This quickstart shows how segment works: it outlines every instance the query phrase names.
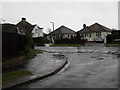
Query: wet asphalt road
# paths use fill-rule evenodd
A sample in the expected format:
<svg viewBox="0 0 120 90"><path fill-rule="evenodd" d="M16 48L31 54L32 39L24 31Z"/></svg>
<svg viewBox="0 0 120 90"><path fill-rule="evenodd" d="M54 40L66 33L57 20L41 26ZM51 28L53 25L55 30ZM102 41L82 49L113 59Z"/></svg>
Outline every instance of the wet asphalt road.
<svg viewBox="0 0 120 90"><path fill-rule="evenodd" d="M47 78L42 80L27 84L20 86L21 89L21 87L24 88L117 88L118 86L118 62L119 58L118 54L120 54L120 51L118 51L118 47L106 47L102 44L97 44L94 43L90 44L85 45L87 46L75 47L36 47L36 49L38 49L51 52L57 52L61 53L67 57L70 62L70 66L64 71L62 72Z"/></svg>

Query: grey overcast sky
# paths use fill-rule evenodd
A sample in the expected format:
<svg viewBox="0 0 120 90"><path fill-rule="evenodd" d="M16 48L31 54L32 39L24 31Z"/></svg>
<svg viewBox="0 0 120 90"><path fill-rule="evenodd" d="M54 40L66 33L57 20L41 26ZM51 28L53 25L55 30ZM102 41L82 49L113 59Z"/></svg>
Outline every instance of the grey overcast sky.
<svg viewBox="0 0 120 90"><path fill-rule="evenodd" d="M118 28L120 31L120 2L119 0L118 7Z"/></svg>
<svg viewBox="0 0 120 90"><path fill-rule="evenodd" d="M118 29L118 3L116 2L2 2L2 19L4 19L6 23L11 23L15 24L19 22L23 16L24 17L28 20L26 21L30 22L32 24L36 24L44 28L44 32L46 33L48 28L50 28L52 29L51 21L55 23L55 29L61 26L62 25L64 25L76 31L82 29L84 23L88 26L93 24L97 22L107 27L112 29L113 28Z"/></svg>

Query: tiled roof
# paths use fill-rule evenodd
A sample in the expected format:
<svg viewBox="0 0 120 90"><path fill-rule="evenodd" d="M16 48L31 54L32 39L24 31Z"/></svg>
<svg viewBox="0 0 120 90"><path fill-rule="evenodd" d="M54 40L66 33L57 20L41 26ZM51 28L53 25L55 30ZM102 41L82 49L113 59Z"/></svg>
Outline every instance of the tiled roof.
<svg viewBox="0 0 120 90"><path fill-rule="evenodd" d="M112 31L112 30L104 26L97 23L96 23L92 25L83 29L78 32L82 34L83 33L98 32L107 32Z"/></svg>
<svg viewBox="0 0 120 90"><path fill-rule="evenodd" d="M32 29L33 31L34 26L35 25L33 25L28 22L24 20L25 21L21 21L16 25L21 29L27 30L24 32L28 32L31 33Z"/></svg>
<svg viewBox="0 0 120 90"><path fill-rule="evenodd" d="M104 26L97 23L96 23L94 24L89 27L91 30L91 31L96 32L102 32L106 31L107 32L112 30Z"/></svg>
<svg viewBox="0 0 120 90"><path fill-rule="evenodd" d="M83 33L87 33L85 32L90 33L91 33L91 29L90 31L89 27L87 27L83 29L78 32L81 33L82 34Z"/></svg>
<svg viewBox="0 0 120 90"><path fill-rule="evenodd" d="M50 35L63 34L74 34L76 32L72 30L62 25L62 26L58 28L54 31L49 34Z"/></svg>

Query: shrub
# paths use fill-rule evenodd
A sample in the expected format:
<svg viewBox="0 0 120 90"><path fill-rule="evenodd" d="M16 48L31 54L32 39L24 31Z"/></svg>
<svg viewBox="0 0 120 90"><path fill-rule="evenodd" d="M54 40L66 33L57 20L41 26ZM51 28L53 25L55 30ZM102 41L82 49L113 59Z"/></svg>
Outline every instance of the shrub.
<svg viewBox="0 0 120 90"><path fill-rule="evenodd" d="M74 38L68 39L69 38L58 39L54 40L55 44L83 44L85 42L79 38L75 37Z"/></svg>
<svg viewBox="0 0 120 90"><path fill-rule="evenodd" d="M106 40L107 40L107 44L112 43L113 42L112 37L111 35L107 35Z"/></svg>
<svg viewBox="0 0 120 90"><path fill-rule="evenodd" d="M44 46L46 42L46 38L44 37L36 37L38 38L33 38L33 41L35 45L40 46Z"/></svg>
<svg viewBox="0 0 120 90"><path fill-rule="evenodd" d="M33 49L29 48L30 47L25 46L25 53L26 59L30 59L34 57L36 55L33 53Z"/></svg>

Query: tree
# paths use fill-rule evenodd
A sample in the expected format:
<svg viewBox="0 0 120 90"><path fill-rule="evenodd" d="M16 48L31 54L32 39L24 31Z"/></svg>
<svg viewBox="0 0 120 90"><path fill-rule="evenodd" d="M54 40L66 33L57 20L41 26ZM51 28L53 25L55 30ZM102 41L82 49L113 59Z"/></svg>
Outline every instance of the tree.
<svg viewBox="0 0 120 90"><path fill-rule="evenodd" d="M49 27L47 31L48 34L51 33L51 29Z"/></svg>

